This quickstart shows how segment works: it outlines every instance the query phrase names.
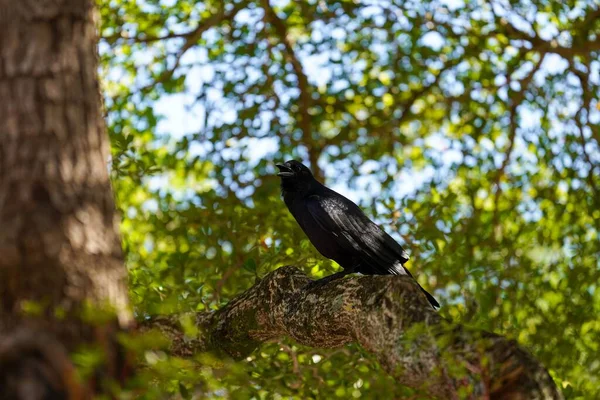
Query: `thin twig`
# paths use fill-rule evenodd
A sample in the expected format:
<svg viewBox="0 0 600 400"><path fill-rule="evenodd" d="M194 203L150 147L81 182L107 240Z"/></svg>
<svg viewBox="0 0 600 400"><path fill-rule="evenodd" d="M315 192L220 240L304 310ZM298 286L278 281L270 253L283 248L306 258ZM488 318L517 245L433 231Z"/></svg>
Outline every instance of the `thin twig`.
<svg viewBox="0 0 600 400"><path fill-rule="evenodd" d="M175 61L172 67L162 72L160 76L156 78L153 82L139 89L140 91L144 91L154 86L159 83L163 83L172 77L175 71L179 66L182 58L188 50L195 46L205 32L225 21L232 21L239 12L247 6L246 2L241 2L234 5L234 6L229 12L225 12L224 4L221 4L220 10L204 21L203 21L193 30L184 35L185 41L175 57Z"/></svg>
<svg viewBox="0 0 600 400"><path fill-rule="evenodd" d="M517 110L525 96L525 94L536 72L539 70L546 55L545 53L541 53L539 59L526 77L519 81L521 90L513 96L510 96L510 86L508 87L509 91L509 101L510 105L509 116L510 120L509 124L508 143L508 148L504 159L496 174L494 181L494 186L496 189L494 203L493 226L497 226L499 217L499 202L502 191L501 186L501 181L506 173L506 169L509 165L517 135L517 128L518 124L517 117ZM510 74L507 74L507 85L510 85Z"/></svg>

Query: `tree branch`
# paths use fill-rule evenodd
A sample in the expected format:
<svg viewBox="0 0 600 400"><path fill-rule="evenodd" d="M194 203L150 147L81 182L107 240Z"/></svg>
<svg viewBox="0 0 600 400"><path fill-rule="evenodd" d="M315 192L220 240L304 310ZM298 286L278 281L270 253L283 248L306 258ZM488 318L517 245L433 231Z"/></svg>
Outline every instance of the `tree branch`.
<svg viewBox="0 0 600 400"><path fill-rule="evenodd" d="M547 40L540 37L537 32L532 35L519 29L513 25L506 19L495 16L499 27L504 29L507 36L513 39L518 39L528 41L532 46L532 50L542 53L555 53L567 59L571 59L577 55L583 55L600 50L600 37L593 40L584 39L581 43L567 47L560 45L557 39ZM593 12L584 17L581 27L587 28L597 15L597 12Z"/></svg>
<svg viewBox="0 0 600 400"><path fill-rule="evenodd" d="M493 227L499 226L499 201L502 193L501 182L502 178L506 175L506 169L510 163L517 135L518 119L518 108L521 104L532 81L535 75L540 68L546 56L546 53L540 53L539 60L533 66L532 70L523 79L519 81L520 91L513 93L510 87L511 77L511 73L507 73L507 79L509 111L508 144L505 157L495 176L493 185L496 190L494 199Z"/></svg>
<svg viewBox="0 0 600 400"><path fill-rule="evenodd" d="M296 267L283 267L267 275L258 284L234 299L225 307L213 313L203 313L195 315L196 322L202 333L199 338L185 338L176 320L163 317L145 322L144 329L157 328L166 333L172 340L171 354L189 356L197 352L212 351L240 359L247 356L264 342L287 336L304 345L325 348L339 347L351 342L357 342L376 357L385 370L397 379L400 384L423 390L433 396L449 399L464 398L464 391L470 392L469 398L514 399L558 399L562 398L550 376L541 364L513 341L491 333L475 330L449 322L432 309L416 284L408 278L393 276L364 276L337 280L318 287L305 287L311 280Z"/></svg>
<svg viewBox="0 0 600 400"><path fill-rule="evenodd" d="M133 36L129 36L123 32L120 31L112 35L106 36L101 37L101 39L106 41L110 44L113 44L119 40L123 40L132 43L148 43L160 41L164 41L174 39L186 38L190 36L195 30L194 31L181 33L170 32L162 36L150 36L146 35L142 36L138 35Z"/></svg>
<svg viewBox="0 0 600 400"><path fill-rule="evenodd" d="M323 179L322 172L317 163L322 148L312 135L310 109L312 105L311 91L307 76L304 72L301 64L288 37L288 31L284 21L278 17L275 11L271 6L269 0L263 0L262 5L265 11L265 18L273 27L282 44L284 45L286 59L290 63L298 81L299 97L300 102L299 107L300 118L299 125L304 137L305 143L309 145L309 159L313 173L319 180Z"/></svg>
<svg viewBox="0 0 600 400"><path fill-rule="evenodd" d="M582 72L575 66L573 62L569 62L569 70L577 76L580 82L582 93L582 105L577 112L574 119L576 125L579 132L580 145L583 156L590 169L586 178L590 187L594 191L596 198L600 197L600 190L597 186L594 179L594 175L596 168L596 164L591 158L586 149L587 141L585 137L584 130L586 125L593 133L593 129L590 125L591 104L593 91L590 87L588 74L590 70L592 69L587 59L585 65L586 66L588 73ZM586 110L586 120L585 127L582 121L582 110ZM599 141L596 145L600 145Z"/></svg>
<svg viewBox="0 0 600 400"><path fill-rule="evenodd" d="M242 1L236 4L230 11L226 12L223 4L218 13L213 14L212 16L203 21L194 29L189 32L182 34L170 34L161 38L148 38L137 39L135 40L147 42L164 39L181 38L185 38L185 41L177 53L172 67L167 69L150 84L139 89L142 91L147 90L158 83L162 83L171 78L180 64L181 60L187 51L197 44L198 41L206 31L220 24L224 21L232 21L239 12L247 6L247 2Z"/></svg>

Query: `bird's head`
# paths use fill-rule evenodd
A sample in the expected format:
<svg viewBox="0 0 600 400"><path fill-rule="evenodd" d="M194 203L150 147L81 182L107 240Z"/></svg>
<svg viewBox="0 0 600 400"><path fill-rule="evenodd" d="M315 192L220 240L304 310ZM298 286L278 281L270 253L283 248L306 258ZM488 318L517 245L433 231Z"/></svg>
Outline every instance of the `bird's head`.
<svg viewBox="0 0 600 400"><path fill-rule="evenodd" d="M279 170L278 175L282 180L282 190L290 192L293 191L300 191L307 190L315 180L310 170L303 164L295 160L291 160L281 164L275 164Z"/></svg>

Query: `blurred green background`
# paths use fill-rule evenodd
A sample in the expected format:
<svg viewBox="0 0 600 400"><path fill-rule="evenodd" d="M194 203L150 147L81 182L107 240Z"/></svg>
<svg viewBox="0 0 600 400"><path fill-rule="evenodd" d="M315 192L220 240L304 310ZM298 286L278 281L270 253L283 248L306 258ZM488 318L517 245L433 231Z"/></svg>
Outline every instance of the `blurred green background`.
<svg viewBox="0 0 600 400"><path fill-rule="evenodd" d="M368 1L364 0L316 1L255 0L251 1L99 0L101 75L113 152L112 170L130 276L130 291L138 317L216 309L254 284L256 278L287 263L300 266L315 278L335 272L337 266L315 251L281 202L274 163L293 158L304 161L324 183L355 201L412 253L408 267L442 304L441 313L457 322L503 334L526 346L550 371L567 398L600 399L600 288L600 102L600 9L595 1ZM355 346L332 350L306 348L285 340L265 345L245 361L179 360L159 352L147 353L149 396L171 395L175 398L425 398L418 392L396 385L367 353Z"/></svg>

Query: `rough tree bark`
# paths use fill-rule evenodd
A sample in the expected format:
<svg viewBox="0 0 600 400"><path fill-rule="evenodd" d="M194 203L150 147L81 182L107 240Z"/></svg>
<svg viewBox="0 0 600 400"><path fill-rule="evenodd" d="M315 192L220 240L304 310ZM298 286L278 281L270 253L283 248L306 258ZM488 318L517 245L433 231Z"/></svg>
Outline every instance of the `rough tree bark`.
<svg viewBox="0 0 600 400"><path fill-rule="evenodd" d="M376 356L381 365L402 384L422 390L434 397L442 399L472 398L521 400L562 398L549 374L541 364L515 342L491 333L471 329L447 321L432 309L416 284L409 279L393 276L367 276L336 280L320 287L305 288L311 280L296 267L283 267L269 274L259 283L233 300L225 307L214 313L200 313L194 317L202 334L197 338L184 337L176 319L163 317L146 322L144 329L158 329L171 338L171 353L186 357L202 351L212 351L240 359L248 355L263 342L287 336L302 344L313 347L339 347L351 342L357 342Z"/></svg>
<svg viewBox="0 0 600 400"><path fill-rule="evenodd" d="M83 344L95 343L106 351L106 363L95 378L103 379L115 376L123 364L114 337L115 331L131 322L127 296L126 277L108 172L109 143L104 124L97 75L97 43L93 0L0 0L0 389L0 397L20 399L89 397L90 392L77 387L67 354ZM89 306L113 310L114 316L99 324L81 316Z"/></svg>

